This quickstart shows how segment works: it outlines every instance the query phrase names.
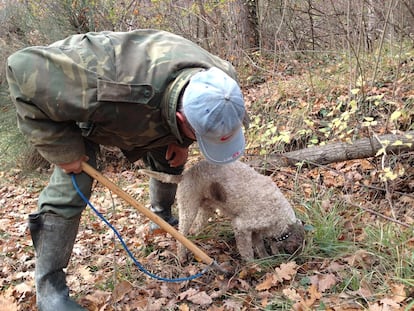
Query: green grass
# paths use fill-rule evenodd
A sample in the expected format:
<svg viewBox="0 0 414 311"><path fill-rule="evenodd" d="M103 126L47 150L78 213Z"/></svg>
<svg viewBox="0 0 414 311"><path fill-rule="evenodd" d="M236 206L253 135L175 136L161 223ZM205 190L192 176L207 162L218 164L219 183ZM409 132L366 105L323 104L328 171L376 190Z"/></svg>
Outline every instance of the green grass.
<svg viewBox="0 0 414 311"><path fill-rule="evenodd" d="M6 170L15 167L22 156L27 149L27 146L24 138L17 128L16 114L15 109L8 96L8 92L5 85L1 85L0 88L0 152L1 155L0 160L0 170Z"/></svg>
<svg viewBox="0 0 414 311"><path fill-rule="evenodd" d="M413 232L414 228L403 230L396 225L392 224L378 224L366 226L365 233L367 237L365 247L370 252L378 259L378 264L377 268L379 273L389 274L393 279L398 280L404 283L414 285L412 281L414 278L414 253L412 249L410 251L408 240L413 237Z"/></svg>

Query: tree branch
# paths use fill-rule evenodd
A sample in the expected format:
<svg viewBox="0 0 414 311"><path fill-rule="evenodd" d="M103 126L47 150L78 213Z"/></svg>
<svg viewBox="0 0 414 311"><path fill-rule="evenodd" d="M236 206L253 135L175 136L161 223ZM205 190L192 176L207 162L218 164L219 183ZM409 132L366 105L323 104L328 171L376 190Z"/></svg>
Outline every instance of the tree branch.
<svg viewBox="0 0 414 311"><path fill-rule="evenodd" d="M388 134L375 137L363 138L355 141L351 144L343 142L334 143L323 146L317 146L285 153L279 155L273 154L264 159L248 161L251 166L268 171L270 167L279 167L294 166L301 162L304 162L311 166L314 165L324 165L332 163L365 158L374 157L380 149L384 146L387 154L406 152L410 151L414 151L414 131L400 134Z"/></svg>

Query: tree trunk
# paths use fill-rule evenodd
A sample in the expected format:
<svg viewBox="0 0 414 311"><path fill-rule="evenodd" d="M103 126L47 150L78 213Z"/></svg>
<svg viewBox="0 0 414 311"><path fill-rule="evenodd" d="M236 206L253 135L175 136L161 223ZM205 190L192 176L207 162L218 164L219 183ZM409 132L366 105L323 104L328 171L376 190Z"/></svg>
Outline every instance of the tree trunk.
<svg viewBox="0 0 414 311"><path fill-rule="evenodd" d="M386 147L386 154L410 151L414 151L414 131L399 135L387 134L382 136L376 137L365 138L357 140L351 144L342 142L329 144L330 145L311 147L278 155L271 155L267 158L262 160L253 160L249 162L250 165L268 171L273 167L295 166L297 163L304 162L310 166L317 165L325 165L331 163L363 158L374 157L381 148Z"/></svg>
<svg viewBox="0 0 414 311"><path fill-rule="evenodd" d="M307 7L307 12L309 20L311 35L311 41L312 49L314 52L315 48L315 27L312 13L313 14L312 10L313 10L312 2L311 0L307 0L308 8Z"/></svg>
<svg viewBox="0 0 414 311"><path fill-rule="evenodd" d="M258 12L257 14L258 6L258 0L253 1L252 0L248 1L244 1L245 4L243 8L243 13L241 17L244 18L245 16L242 35L246 37L247 41L241 48L245 49L249 48L258 49L260 44L259 29Z"/></svg>
<svg viewBox="0 0 414 311"><path fill-rule="evenodd" d="M227 39L231 43L233 51L237 49L247 51L257 49L259 46L258 19L257 12L257 0L239 0L235 1L228 1L229 22L226 26L230 31L231 36Z"/></svg>
<svg viewBox="0 0 414 311"><path fill-rule="evenodd" d="M369 52L373 51L373 47L372 45L373 43L376 39L376 19L377 21L375 10L374 8L375 2L374 0L369 0L367 10L368 10L367 15L367 19L366 40L366 45Z"/></svg>
<svg viewBox="0 0 414 311"><path fill-rule="evenodd" d="M200 14L202 18L197 25L200 27L197 31L197 37L202 39L201 40L202 45L206 50L210 51L212 50L208 39L208 28L207 23L208 17L206 12L204 8L203 1L199 0L197 2L200 12Z"/></svg>

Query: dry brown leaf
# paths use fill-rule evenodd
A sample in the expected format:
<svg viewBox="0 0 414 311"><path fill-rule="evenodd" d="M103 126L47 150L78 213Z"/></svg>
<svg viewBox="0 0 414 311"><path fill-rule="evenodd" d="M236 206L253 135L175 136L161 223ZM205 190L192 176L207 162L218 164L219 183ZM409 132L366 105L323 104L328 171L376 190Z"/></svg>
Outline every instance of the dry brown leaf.
<svg viewBox="0 0 414 311"><path fill-rule="evenodd" d="M392 292L394 296L392 298L395 302L400 303L406 299L407 298L405 290L405 286L402 284L392 284L391 288L391 292Z"/></svg>
<svg viewBox="0 0 414 311"><path fill-rule="evenodd" d="M148 297L146 296L140 296L138 299L138 297L133 300L130 302L128 302L128 306L129 305L131 310L145 310L145 309L148 304ZM106 309L102 309L102 307L100 311L107 311Z"/></svg>
<svg viewBox="0 0 414 311"><path fill-rule="evenodd" d="M242 309L242 303L239 301L237 301L232 299L228 299L224 301L224 304L225 310L233 311L237 311Z"/></svg>
<svg viewBox="0 0 414 311"><path fill-rule="evenodd" d="M94 301L92 297L89 296L91 295L88 295L80 299L80 302L81 306L85 308L90 311L96 311L100 310L100 305Z"/></svg>
<svg viewBox="0 0 414 311"><path fill-rule="evenodd" d="M350 266L355 267L364 267L368 264L369 265L373 259L372 255L364 249L359 249L361 250L358 250L352 255L344 258L345 262L347 262Z"/></svg>
<svg viewBox="0 0 414 311"><path fill-rule="evenodd" d="M286 288L282 290L283 295L292 301L297 302L301 300L302 298L298 292L293 288Z"/></svg>
<svg viewBox="0 0 414 311"><path fill-rule="evenodd" d="M190 311L190 309L188 305L184 303L185 304L181 304L179 307L179 311Z"/></svg>
<svg viewBox="0 0 414 311"><path fill-rule="evenodd" d="M303 305L303 303L299 301L299 302L294 303L292 306L292 310L297 311L308 311L309 309Z"/></svg>
<svg viewBox="0 0 414 311"><path fill-rule="evenodd" d="M328 271L331 272L338 272L343 270L346 269L346 266L342 264L340 264L336 261L332 261L334 262L331 262L327 268Z"/></svg>
<svg viewBox="0 0 414 311"><path fill-rule="evenodd" d="M324 185L326 185L328 187L340 187L344 185L344 177L334 172L327 172L323 175L323 179Z"/></svg>
<svg viewBox="0 0 414 311"><path fill-rule="evenodd" d="M145 309L147 311L157 311L162 310L162 308L165 304L166 303L166 299L165 298L161 298L157 299L152 298L147 304L147 305Z"/></svg>
<svg viewBox="0 0 414 311"><path fill-rule="evenodd" d="M308 291L308 297L309 298L305 299L304 303L306 307L310 307L318 300L322 297L322 295L318 290L316 286L312 284L309 288Z"/></svg>
<svg viewBox="0 0 414 311"><path fill-rule="evenodd" d="M4 297L2 294L0 297L0 310L5 311L17 311L18 306L17 303L14 298L10 297Z"/></svg>
<svg viewBox="0 0 414 311"><path fill-rule="evenodd" d="M385 311L383 307L383 305L382 307L379 303L375 303L370 305L369 306L368 310L371 311ZM389 311L388 309L387 311Z"/></svg>
<svg viewBox="0 0 414 311"><path fill-rule="evenodd" d="M212 303L213 301L211 297L204 291L201 291L196 294L186 298L188 300L195 304L202 305L208 305Z"/></svg>
<svg viewBox="0 0 414 311"><path fill-rule="evenodd" d="M87 282L91 282L94 278L94 277L88 268L89 267L83 266L81 266L77 271L83 279Z"/></svg>
<svg viewBox="0 0 414 311"><path fill-rule="evenodd" d="M318 290L322 293L329 289L336 284L337 284L337 279L334 274L325 274L327 275L322 275L319 277L318 284Z"/></svg>
<svg viewBox="0 0 414 311"><path fill-rule="evenodd" d="M361 159L360 161L359 159L359 163L362 169L368 171L373 169L374 168L373 164L369 161L365 159Z"/></svg>
<svg viewBox="0 0 414 311"><path fill-rule="evenodd" d="M198 294L198 290L194 289L195 288L191 288L183 292L178 295L179 300L183 300L187 298L188 296L192 296L196 294L197 292Z"/></svg>
<svg viewBox="0 0 414 311"><path fill-rule="evenodd" d="M261 307L266 308L268 304L268 299L269 301L268 297L263 297L260 303Z"/></svg>
<svg viewBox="0 0 414 311"><path fill-rule="evenodd" d="M26 283L21 283L17 285L16 284L15 289L16 291L22 294L31 293L29 292L34 292L34 288Z"/></svg>
<svg viewBox="0 0 414 311"><path fill-rule="evenodd" d="M256 286L256 290L261 291L267 290L271 288L274 284L273 283L274 275L269 273L265 275L267 276L266 277L265 280L257 285Z"/></svg>
<svg viewBox="0 0 414 311"><path fill-rule="evenodd" d="M325 211L327 212L328 211L331 209L332 203L331 204L330 200L326 199L322 201L321 204L321 208Z"/></svg>
<svg viewBox="0 0 414 311"><path fill-rule="evenodd" d="M173 297L175 296L173 290L168 286L172 284L167 283L163 283L162 285L161 283L160 292L162 297L168 298Z"/></svg>
<svg viewBox="0 0 414 311"><path fill-rule="evenodd" d="M133 288L132 284L129 282L125 280L123 280L115 286L115 287L112 294L113 299L117 302L123 299L125 295L129 293Z"/></svg>
<svg viewBox="0 0 414 311"><path fill-rule="evenodd" d="M373 295L372 291L368 288L367 287L363 287L361 284L360 287L356 292L356 293L365 299L372 297Z"/></svg>
<svg viewBox="0 0 414 311"><path fill-rule="evenodd" d="M275 273L276 281L274 278L275 283L273 284L276 285L278 281L279 282L283 282L285 280L290 280L296 275L298 267L296 263L297 262L292 261L287 263L282 263L280 266L275 269Z"/></svg>
<svg viewBox="0 0 414 311"><path fill-rule="evenodd" d="M400 310L401 305L392 299L390 298L384 298L380 300L380 302L383 306L383 310Z"/></svg>
<svg viewBox="0 0 414 311"><path fill-rule="evenodd" d="M238 279L238 283L241 285L239 287L245 290L251 289L249 288L251 287L249 283L244 280L240 279Z"/></svg>

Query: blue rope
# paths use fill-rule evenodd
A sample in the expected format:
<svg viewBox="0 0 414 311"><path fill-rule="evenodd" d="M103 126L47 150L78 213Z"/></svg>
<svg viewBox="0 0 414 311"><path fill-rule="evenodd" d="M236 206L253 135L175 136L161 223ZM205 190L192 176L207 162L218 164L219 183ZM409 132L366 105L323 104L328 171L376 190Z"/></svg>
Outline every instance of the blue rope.
<svg viewBox="0 0 414 311"><path fill-rule="evenodd" d="M91 203L85 196L80 189L78 185L74 174L71 175L73 185L79 195L83 200L108 227L112 229L115 234L125 250L134 263L138 268L142 272L150 277L161 281L168 282L179 282L190 281L203 275L208 269L208 267L201 271L201 272L191 276L183 278L164 278L154 274L145 269L142 265L134 256L127 246L119 232L115 229L113 225L109 223L109 222Z"/></svg>

